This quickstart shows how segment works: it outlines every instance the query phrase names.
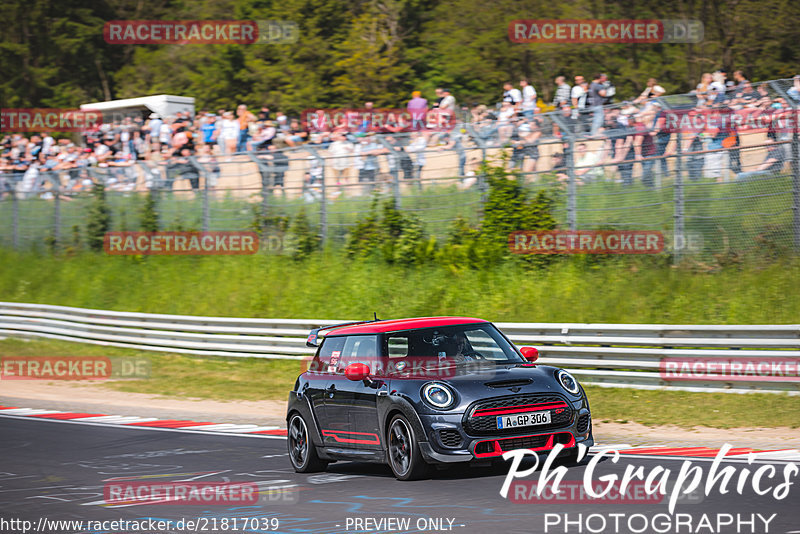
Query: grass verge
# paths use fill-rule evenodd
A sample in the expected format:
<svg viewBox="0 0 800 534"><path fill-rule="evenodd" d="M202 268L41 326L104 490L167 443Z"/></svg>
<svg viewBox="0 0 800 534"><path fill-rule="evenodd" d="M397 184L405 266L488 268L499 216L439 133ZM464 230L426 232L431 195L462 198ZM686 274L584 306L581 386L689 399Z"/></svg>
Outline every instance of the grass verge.
<svg viewBox="0 0 800 534"><path fill-rule="evenodd" d="M0 340L0 356L124 356L148 359L152 368L150 379L123 380L95 383L100 387L116 391L164 395L173 398L194 398L230 401L285 400L301 368L300 361L235 358L199 357L158 353L47 340L30 342L17 339ZM673 425L688 428L699 426L722 428L758 427L763 428L785 427L800 428L800 398L776 394L747 394L701 393L586 387L595 421L634 422L650 426ZM4 390L0 381L0 396Z"/></svg>
<svg viewBox="0 0 800 534"><path fill-rule="evenodd" d="M481 317L494 321L701 324L760 324L797 323L800 315L800 260L788 260L760 265L733 265L713 274L673 268L662 258L595 258L579 256L558 261L544 269L527 269L512 262L481 270L432 264L409 268L377 262L349 261L336 252L315 254L301 263L282 256L121 257L87 253L72 257L0 251L0 300L52 304L124 311L220 316L333 319L371 318L374 311L382 318L439 315L461 315Z"/></svg>

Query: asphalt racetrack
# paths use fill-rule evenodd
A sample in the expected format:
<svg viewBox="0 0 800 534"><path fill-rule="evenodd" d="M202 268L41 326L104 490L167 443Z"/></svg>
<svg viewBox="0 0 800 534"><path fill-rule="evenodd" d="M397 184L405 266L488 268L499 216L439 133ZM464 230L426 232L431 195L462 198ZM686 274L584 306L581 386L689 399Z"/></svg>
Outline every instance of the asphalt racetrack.
<svg viewBox="0 0 800 534"><path fill-rule="evenodd" d="M740 496L734 482L725 496L716 489L707 496L697 491L678 502L675 514L669 515L666 503L645 498L631 502L529 502L520 490L520 503L499 495L510 464L475 468L452 468L434 473L431 479L398 483L385 466L342 462L330 465L326 474L296 474L287 460L285 439L277 437L217 435L138 428L120 428L0 416L0 531L12 533L31 532L85 533L134 532L175 533L198 532L277 532L288 533L389 532L524 533L671 532L780 533L800 532L800 493L795 484L786 498L779 500L771 493L756 495L748 478ZM107 504L103 487L114 481L156 482L183 481L212 482L255 482L259 489L257 505L148 503ZM598 464L594 475L622 474L627 466L643 467L646 474L658 466L672 470L673 481L685 458L649 457L623 457L616 465L607 459ZM750 465L740 460L722 463L736 468L736 478L745 467L752 472L764 465L775 465L775 479L762 478L762 488L782 482L786 461L772 460ZM569 464L565 480L580 482L587 467L586 460L579 465ZM712 458L695 458L692 464L708 471ZM147 528L147 520L171 522L165 529ZM121 528L117 520L135 521L146 528ZM56 524L56 520L77 520L84 524ZM520 480L538 481L538 473ZM712 524L704 528L703 518Z"/></svg>

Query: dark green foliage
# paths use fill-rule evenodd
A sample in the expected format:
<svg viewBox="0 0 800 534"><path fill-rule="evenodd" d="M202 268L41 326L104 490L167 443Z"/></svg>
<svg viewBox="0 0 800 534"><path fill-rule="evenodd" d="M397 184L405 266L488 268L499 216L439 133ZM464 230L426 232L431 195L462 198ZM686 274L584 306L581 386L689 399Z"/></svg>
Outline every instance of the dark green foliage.
<svg viewBox="0 0 800 534"><path fill-rule="evenodd" d="M531 198L520 177L507 171L503 165L484 165L482 172L487 176L488 192L481 222L477 227L471 226L466 219L459 217L453 223L445 241L439 247L435 238L427 236L423 223L412 213L405 213L395 207L393 199L384 200L379 215L378 210L379 199L374 197L369 214L358 222L350 234L346 246L347 255L354 258L376 257L387 263L406 265L424 263L435 258L456 273L465 268L479 268L492 266L512 258L530 265L543 265L549 260L538 257L520 257L511 253L508 246L509 233L521 230L549 230L557 227L553 212L555 205L554 193L543 189Z"/></svg>
<svg viewBox="0 0 800 534"><path fill-rule="evenodd" d="M290 220L288 216L275 215L271 215L267 212L265 212L262 206L255 204L251 206L252 218L248 228L255 232L263 239L268 235L273 233L281 237L287 232Z"/></svg>
<svg viewBox="0 0 800 534"><path fill-rule="evenodd" d="M413 89L423 90L429 99L435 86L449 85L460 103L492 102L500 98L502 81L528 77L546 103L552 99L555 76L582 74L588 78L596 69L608 72L617 87L618 99L632 98L642 91L648 78L654 75L670 94L692 90L702 74L723 67L729 74L739 67L754 81L793 76L800 57L800 4L783 0L679 0L669 3L621 1L590 2L586 0L556 3L542 0L450 1L391 0L382 2L346 2L342 0L300 0L282 3L245 0L144 3L139 0L78 0L66 3L53 0L10 0L0 3L0 19L10 22L0 27L0 100L4 107L67 107L100 100L166 93L194 96L200 109L230 108L241 103L298 113L307 107L360 105L370 99L378 106L402 106ZM290 20L299 25L299 40L291 45L108 45L101 32L105 21L133 19ZM706 27L702 42L695 44L516 44L508 39L509 21L533 17L540 19L698 19Z"/></svg>
<svg viewBox="0 0 800 534"><path fill-rule="evenodd" d="M368 215L358 223L348 237L346 251L349 257L363 259L369 257L376 257L390 264L408 265L425 263L434 257L436 249L436 241L434 237L429 237L422 222L412 214L406 214L396 208L392 198L384 199L380 215L378 213L379 198L375 197Z"/></svg>
<svg viewBox="0 0 800 534"><path fill-rule="evenodd" d="M286 245L286 249L294 260L300 260L305 259L320 247L320 236L313 229L306 215L304 208L301 208L290 224L289 229L289 233Z"/></svg>
<svg viewBox="0 0 800 534"><path fill-rule="evenodd" d="M101 182L96 182L92 191L92 200L88 209L87 218L86 240L91 251L99 251L103 250L104 236L109 231L111 222L111 211L106 196L104 184Z"/></svg>
<svg viewBox="0 0 800 534"><path fill-rule="evenodd" d="M151 189L146 196L141 211L140 225L143 232L158 232L159 228L159 215L156 209L156 193Z"/></svg>

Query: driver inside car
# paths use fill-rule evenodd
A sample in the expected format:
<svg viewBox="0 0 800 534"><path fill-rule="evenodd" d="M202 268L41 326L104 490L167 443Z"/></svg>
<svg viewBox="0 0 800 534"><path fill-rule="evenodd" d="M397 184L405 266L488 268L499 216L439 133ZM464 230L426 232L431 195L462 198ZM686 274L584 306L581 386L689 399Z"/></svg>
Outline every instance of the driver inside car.
<svg viewBox="0 0 800 534"><path fill-rule="evenodd" d="M463 363L469 361L474 361L478 359L477 352L473 350L467 338L464 333L460 332L453 335L453 345L454 349L452 354L447 354L457 363Z"/></svg>

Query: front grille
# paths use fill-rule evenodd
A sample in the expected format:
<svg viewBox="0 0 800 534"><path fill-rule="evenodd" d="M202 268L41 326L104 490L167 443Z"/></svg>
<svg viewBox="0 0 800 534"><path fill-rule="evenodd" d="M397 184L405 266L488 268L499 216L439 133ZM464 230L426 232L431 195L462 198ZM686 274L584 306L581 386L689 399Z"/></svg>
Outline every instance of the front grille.
<svg viewBox="0 0 800 534"><path fill-rule="evenodd" d="M439 436L442 443L445 447L453 448L457 448L461 446L462 442L462 438L458 430L452 429L445 429L439 431Z"/></svg>
<svg viewBox="0 0 800 534"><path fill-rule="evenodd" d="M551 435L545 434L547 435L535 436L528 436L517 438L499 440L500 447L504 452L517 449L527 449L544 447Z"/></svg>
<svg viewBox="0 0 800 534"><path fill-rule="evenodd" d="M591 418L590 414L583 414L578 420L577 427L576 429L578 433L584 433L588 430L590 423L590 418Z"/></svg>
<svg viewBox="0 0 800 534"><path fill-rule="evenodd" d="M573 411L566 399L559 395L549 394L522 394L510 396L493 398L475 402L466 412L464 422L464 428L471 435L504 434L509 435L550 430L567 426L573 421ZM555 402L564 402L567 407L551 410L551 424L503 429L497 430L496 415L468 417L477 410L503 408L524 405L535 405L529 407L534 409L536 405Z"/></svg>

